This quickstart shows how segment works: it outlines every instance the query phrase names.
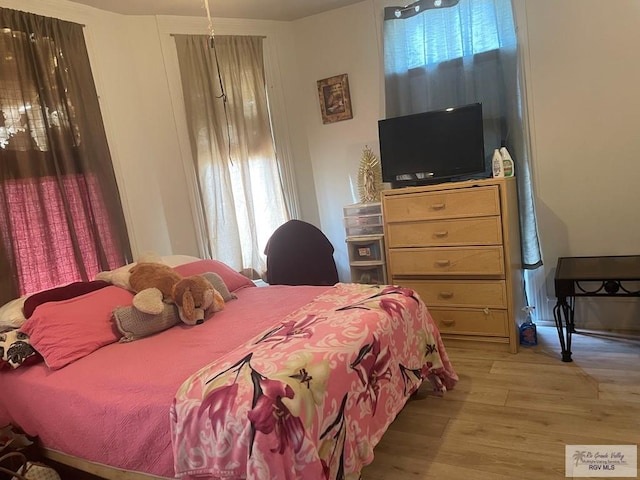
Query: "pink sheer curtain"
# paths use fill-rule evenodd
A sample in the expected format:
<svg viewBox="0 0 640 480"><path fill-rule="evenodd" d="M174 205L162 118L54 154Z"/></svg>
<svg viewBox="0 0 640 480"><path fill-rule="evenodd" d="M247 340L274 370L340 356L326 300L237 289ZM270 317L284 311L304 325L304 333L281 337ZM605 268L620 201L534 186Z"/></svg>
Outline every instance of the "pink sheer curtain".
<svg viewBox="0 0 640 480"><path fill-rule="evenodd" d="M92 279L98 271L112 269L131 260L129 241L81 25L0 7L0 270L0 304L16 296L75 281Z"/></svg>
<svg viewBox="0 0 640 480"><path fill-rule="evenodd" d="M15 256L15 265L19 282L19 294L44 290L55 286L66 280L70 281L85 278L92 278L103 268L98 261L100 254L93 240L91 220L85 215L84 204L93 196L100 198L95 192L100 188L93 175L70 175L62 178L62 189L58 188L58 180L54 177L5 181L3 187L9 208L0 210L0 224L13 226L10 242ZM98 205L95 225L104 241L103 248L107 261L111 265L119 265L124 261L112 239L114 235L107 219L107 212L104 205ZM75 220L73 231L64 219L68 211ZM41 198L47 198L47 210L39 208ZM76 247L82 262L76 262Z"/></svg>

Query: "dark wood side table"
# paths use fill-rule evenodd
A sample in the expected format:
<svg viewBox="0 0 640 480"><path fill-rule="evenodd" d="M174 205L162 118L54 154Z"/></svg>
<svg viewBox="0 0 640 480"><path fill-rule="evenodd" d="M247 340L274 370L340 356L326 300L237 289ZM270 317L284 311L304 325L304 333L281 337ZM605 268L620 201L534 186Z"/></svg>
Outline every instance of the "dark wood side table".
<svg viewBox="0 0 640 480"><path fill-rule="evenodd" d="M575 297L618 296L640 297L640 289L634 288L628 288L628 282L640 282L640 255L635 256L565 257L558 258L555 280L555 292L557 301L553 311L560 342L563 362L571 362L571 336L575 331L574 321L575 305Z"/></svg>

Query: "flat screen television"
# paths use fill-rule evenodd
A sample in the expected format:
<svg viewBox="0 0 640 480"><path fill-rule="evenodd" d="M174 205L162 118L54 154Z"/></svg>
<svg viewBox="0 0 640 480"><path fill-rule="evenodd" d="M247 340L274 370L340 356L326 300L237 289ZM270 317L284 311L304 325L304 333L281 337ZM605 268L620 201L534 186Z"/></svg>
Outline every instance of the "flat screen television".
<svg viewBox="0 0 640 480"><path fill-rule="evenodd" d="M489 171L486 167L484 144L482 107L480 103L473 104L385 119L378 122L380 154L383 182L390 182L393 188L475 178L487 177Z"/></svg>

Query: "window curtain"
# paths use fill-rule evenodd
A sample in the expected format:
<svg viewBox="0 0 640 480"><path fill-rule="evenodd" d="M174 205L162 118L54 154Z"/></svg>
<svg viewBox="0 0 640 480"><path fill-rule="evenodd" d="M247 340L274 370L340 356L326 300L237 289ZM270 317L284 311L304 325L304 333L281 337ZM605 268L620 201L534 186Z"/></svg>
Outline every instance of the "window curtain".
<svg viewBox="0 0 640 480"><path fill-rule="evenodd" d="M79 280L90 280L100 271L114 268L130 261L131 255L127 232L81 25L0 7L0 265L3 271L0 286L0 302L16 296Z"/></svg>
<svg viewBox="0 0 640 480"><path fill-rule="evenodd" d="M440 8L434 6L435 2L419 1L407 7L385 7L384 36L384 50L386 117L390 117L480 102L483 108L485 144L485 154L488 166L492 152L504 143L514 160L519 200L523 268L534 269L542 265L529 164L530 156L529 137L526 119L524 92L521 86L521 73L514 19L510 0L442 0Z"/></svg>
<svg viewBox="0 0 640 480"><path fill-rule="evenodd" d="M263 38L254 36L216 36L213 44L210 36L175 35L189 132L203 223L209 255L228 264L237 270L255 274L265 271L264 247L275 229L290 218L286 203L272 134L266 90L263 57Z"/></svg>

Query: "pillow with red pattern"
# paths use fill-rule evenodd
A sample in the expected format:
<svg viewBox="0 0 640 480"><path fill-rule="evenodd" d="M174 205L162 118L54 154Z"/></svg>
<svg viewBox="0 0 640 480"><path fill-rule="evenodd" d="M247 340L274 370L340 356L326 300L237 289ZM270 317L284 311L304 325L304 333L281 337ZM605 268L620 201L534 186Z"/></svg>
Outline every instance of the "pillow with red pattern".
<svg viewBox="0 0 640 480"><path fill-rule="evenodd" d="M42 358L30 343L29 336L21 332L17 329L12 329L6 331L0 332L0 370L7 367L16 368L23 365L27 365L42 360Z"/></svg>
<svg viewBox="0 0 640 480"><path fill-rule="evenodd" d="M253 281L241 274L222 262L215 260L200 260L195 262L190 263L174 267L177 272L184 276L201 275L208 272L212 272L218 274L230 292L234 292L243 288L256 286Z"/></svg>

